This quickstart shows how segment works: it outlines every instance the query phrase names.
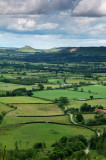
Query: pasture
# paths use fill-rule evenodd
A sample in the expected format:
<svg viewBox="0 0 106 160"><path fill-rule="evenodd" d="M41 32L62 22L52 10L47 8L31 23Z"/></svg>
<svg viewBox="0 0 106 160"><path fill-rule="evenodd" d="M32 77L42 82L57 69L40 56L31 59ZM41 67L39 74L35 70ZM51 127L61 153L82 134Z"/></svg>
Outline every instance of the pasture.
<svg viewBox="0 0 106 160"><path fill-rule="evenodd" d="M61 138L61 137L66 136L73 136L81 134L85 136L86 137L90 137L95 133L87 129L79 127L73 126L65 126L61 125L51 124L45 123L47 124L39 124L21 125L11 125L7 126L7 128L0 127L0 142L4 145L5 143L7 147L7 151L9 149L14 149L14 143L17 141L19 145L19 148L24 149L31 147L34 143L39 142L44 142L49 146L54 142L55 142Z"/></svg>
<svg viewBox="0 0 106 160"><path fill-rule="evenodd" d="M18 96L16 97L0 97L0 102L3 103L7 104L16 103L14 104L19 103L26 103L24 104L31 103L52 103L52 102L44 100L37 98L30 97L26 96Z"/></svg>

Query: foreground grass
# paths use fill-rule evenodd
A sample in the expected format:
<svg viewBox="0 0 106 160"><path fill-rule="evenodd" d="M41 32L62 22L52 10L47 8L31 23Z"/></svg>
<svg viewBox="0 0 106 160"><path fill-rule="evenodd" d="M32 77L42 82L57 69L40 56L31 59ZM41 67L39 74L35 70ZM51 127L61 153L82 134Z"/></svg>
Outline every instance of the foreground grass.
<svg viewBox="0 0 106 160"><path fill-rule="evenodd" d="M7 149L14 149L14 143L17 141L19 143L19 147L22 148L27 148L31 147L34 143L39 142L43 142L47 143L47 146L49 146L54 142L58 140L63 136L73 136L81 134L87 137L90 137L95 133L91 131L90 130L79 127L73 126L65 126L53 124L29 124L31 125L13 126L9 126L6 128L0 128L0 142L7 145Z"/></svg>
<svg viewBox="0 0 106 160"><path fill-rule="evenodd" d="M7 104L16 103L52 103L52 102L40 99L26 96L19 96L15 97L0 97L0 102L3 103Z"/></svg>

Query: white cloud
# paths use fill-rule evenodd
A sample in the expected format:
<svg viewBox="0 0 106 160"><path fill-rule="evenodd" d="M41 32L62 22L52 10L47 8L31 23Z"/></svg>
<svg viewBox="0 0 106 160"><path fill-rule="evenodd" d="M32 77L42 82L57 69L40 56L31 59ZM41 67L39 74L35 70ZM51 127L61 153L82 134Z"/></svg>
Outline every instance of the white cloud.
<svg viewBox="0 0 106 160"><path fill-rule="evenodd" d="M47 30L56 29L59 25L55 23L46 23L44 24L38 25L37 28L39 30L44 30L49 29Z"/></svg>
<svg viewBox="0 0 106 160"><path fill-rule="evenodd" d="M14 22L16 23L11 23L8 25L8 29L11 30L18 30L22 31L29 30L33 30L36 24L36 22L35 21L31 19L19 18Z"/></svg>

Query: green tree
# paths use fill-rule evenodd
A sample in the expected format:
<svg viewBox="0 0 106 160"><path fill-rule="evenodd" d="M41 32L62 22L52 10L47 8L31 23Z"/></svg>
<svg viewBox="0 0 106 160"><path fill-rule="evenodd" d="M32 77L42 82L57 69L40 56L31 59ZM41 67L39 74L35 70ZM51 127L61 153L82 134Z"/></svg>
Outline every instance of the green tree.
<svg viewBox="0 0 106 160"><path fill-rule="evenodd" d="M44 90L44 88L43 84L39 83L38 86L38 90L41 90L39 91Z"/></svg>

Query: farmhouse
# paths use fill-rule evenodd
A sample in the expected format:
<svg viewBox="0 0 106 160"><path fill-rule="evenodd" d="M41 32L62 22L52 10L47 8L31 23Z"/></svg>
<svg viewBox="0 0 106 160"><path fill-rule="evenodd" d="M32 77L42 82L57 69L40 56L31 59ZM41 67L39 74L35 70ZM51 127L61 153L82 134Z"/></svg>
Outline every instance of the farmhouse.
<svg viewBox="0 0 106 160"><path fill-rule="evenodd" d="M106 113L106 110L104 110L96 108L95 111L95 112Z"/></svg>

